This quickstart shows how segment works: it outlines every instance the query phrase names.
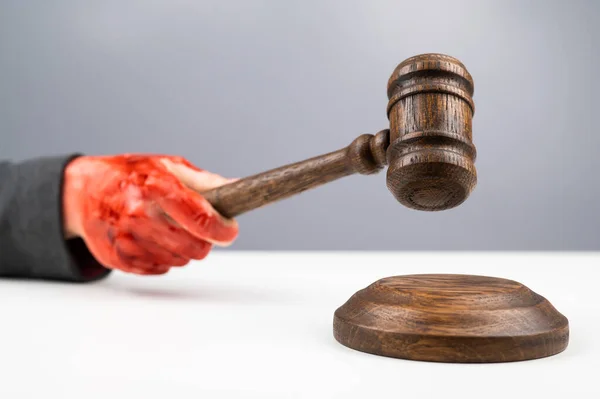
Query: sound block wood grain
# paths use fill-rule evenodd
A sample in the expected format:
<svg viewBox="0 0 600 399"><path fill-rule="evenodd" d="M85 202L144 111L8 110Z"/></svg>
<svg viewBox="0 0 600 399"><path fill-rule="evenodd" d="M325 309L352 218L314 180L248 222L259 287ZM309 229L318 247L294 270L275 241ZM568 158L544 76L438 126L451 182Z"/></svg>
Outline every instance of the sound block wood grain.
<svg viewBox="0 0 600 399"><path fill-rule="evenodd" d="M448 274L422 274L384 278L357 292L334 313L334 337L340 343L355 350L388 357L425 361L460 363L486 363L520 361L541 358L557 354L566 349L569 339L569 327L567 318L557 311L548 300L518 282L505 279L483 276Z"/></svg>

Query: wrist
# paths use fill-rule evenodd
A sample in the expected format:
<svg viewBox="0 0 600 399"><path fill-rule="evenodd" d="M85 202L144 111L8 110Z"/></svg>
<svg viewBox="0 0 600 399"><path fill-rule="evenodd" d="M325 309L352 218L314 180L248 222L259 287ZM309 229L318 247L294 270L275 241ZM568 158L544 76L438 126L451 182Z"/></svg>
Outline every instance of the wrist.
<svg viewBox="0 0 600 399"><path fill-rule="evenodd" d="M80 207L81 194L84 192L84 177L82 165L86 158L82 156L74 159L67 164L64 170L62 200L63 228L64 235L66 239L81 237L82 233L80 215L81 214Z"/></svg>

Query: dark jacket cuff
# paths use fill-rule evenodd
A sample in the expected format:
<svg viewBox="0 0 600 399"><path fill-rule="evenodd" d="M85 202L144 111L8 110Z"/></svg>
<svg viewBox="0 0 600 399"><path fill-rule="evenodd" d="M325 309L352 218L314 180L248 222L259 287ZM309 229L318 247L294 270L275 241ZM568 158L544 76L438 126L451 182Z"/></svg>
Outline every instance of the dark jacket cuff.
<svg viewBox="0 0 600 399"><path fill-rule="evenodd" d="M15 164L12 169L13 182L15 189L9 205L8 225L10 229L8 236L12 243L12 252L9 248L8 254L12 259L3 259L10 263L11 274L21 277L62 280L78 282L94 281L106 277L111 270L103 267L90 253L82 239L65 240L63 226L63 207L62 203L63 193L64 171L68 163L80 154L75 155L38 158Z"/></svg>

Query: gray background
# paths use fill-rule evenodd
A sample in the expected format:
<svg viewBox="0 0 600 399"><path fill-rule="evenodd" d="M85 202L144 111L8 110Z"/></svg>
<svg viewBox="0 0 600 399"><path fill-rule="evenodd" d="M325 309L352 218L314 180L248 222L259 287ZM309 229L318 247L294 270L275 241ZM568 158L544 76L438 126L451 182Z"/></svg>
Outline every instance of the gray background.
<svg viewBox="0 0 600 399"><path fill-rule="evenodd" d="M600 250L600 168L598 120L600 2L590 1L206 1L163 0L43 1L1 0L0 9L0 158L17 159L78 151L94 155L127 152L157 152L183 155L199 166L227 176L241 177L346 146L360 133L375 132L387 126L385 86L392 69L405 58L419 53L440 52L455 56L465 63L475 79L474 139L478 149L479 185L468 201L456 209L432 214L410 210L397 204L385 186L385 174L350 177L240 217L241 235L232 249L523 250Z"/></svg>

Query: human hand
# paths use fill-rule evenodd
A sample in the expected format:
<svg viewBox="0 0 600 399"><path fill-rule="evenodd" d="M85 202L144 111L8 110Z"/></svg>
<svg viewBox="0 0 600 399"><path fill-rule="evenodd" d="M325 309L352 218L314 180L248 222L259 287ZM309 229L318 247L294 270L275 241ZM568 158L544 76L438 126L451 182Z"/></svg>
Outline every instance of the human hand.
<svg viewBox="0 0 600 399"><path fill-rule="evenodd" d="M83 156L75 159L66 167L63 194L63 215L66 238L81 237L97 261L108 268L136 274L165 274L171 267L184 266L192 259L200 260L206 257L214 245L225 246L230 245L238 235L237 221L224 218L202 197L200 193L233 181L197 168L181 157L162 155L123 154L114 156Z"/></svg>

